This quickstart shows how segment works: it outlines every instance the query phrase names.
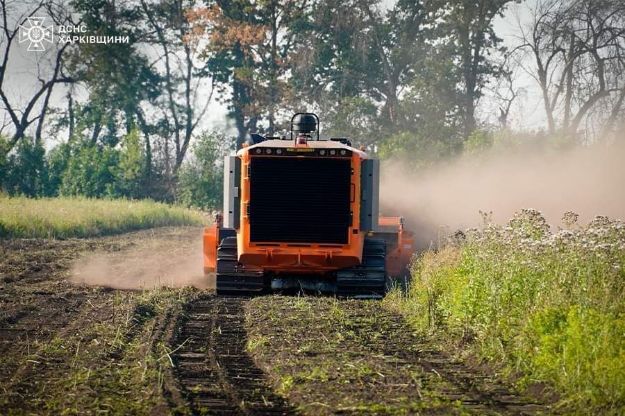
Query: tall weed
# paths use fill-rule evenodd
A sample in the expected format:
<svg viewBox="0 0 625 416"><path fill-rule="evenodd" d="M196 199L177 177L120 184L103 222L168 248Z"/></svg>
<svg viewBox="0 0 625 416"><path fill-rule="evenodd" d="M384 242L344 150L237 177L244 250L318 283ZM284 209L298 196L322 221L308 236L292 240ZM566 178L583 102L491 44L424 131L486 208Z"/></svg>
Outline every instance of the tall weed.
<svg viewBox="0 0 625 416"><path fill-rule="evenodd" d="M520 385L537 381L546 382L554 387L562 398L562 405L572 409L592 409L596 412L617 414L625 411L625 223L598 216L586 226L577 226L575 213L566 213L563 222L566 226L553 233L542 215L536 210L522 210L503 227L488 222L480 229L467 230L464 240L457 240L438 251L423 253L413 264L413 280L406 297L395 294L386 301L400 309L417 328L442 334L452 340L472 340L469 350L487 359L503 364L510 373L523 374Z"/></svg>

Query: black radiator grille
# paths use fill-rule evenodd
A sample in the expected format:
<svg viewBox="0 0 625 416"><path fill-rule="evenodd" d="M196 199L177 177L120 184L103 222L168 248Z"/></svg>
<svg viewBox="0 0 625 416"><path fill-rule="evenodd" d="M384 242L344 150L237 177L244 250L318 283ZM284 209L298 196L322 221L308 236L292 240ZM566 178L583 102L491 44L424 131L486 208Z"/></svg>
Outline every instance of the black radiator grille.
<svg viewBox="0 0 625 416"><path fill-rule="evenodd" d="M252 242L320 243L329 244L347 244L350 221L350 198L351 168L350 159L302 158L270 158L258 157L251 160L250 222Z"/></svg>

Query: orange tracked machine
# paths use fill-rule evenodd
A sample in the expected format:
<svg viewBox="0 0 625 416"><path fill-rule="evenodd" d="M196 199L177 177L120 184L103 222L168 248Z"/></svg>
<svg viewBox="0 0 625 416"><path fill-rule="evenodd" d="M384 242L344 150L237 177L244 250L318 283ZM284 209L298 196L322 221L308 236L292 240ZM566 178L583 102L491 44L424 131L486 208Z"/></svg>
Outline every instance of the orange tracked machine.
<svg viewBox="0 0 625 416"><path fill-rule="evenodd" d="M291 131L289 139L252 135L253 141L242 148L233 156L226 156L224 166L224 209L214 225L204 231L204 273L215 273L218 294L246 294L274 289L309 289L351 297L379 297L384 295L389 278L404 278L414 249L412 234L405 230L401 217L378 217L379 161L366 153L353 147L347 138L319 140L319 118L313 113L296 113L291 120Z"/></svg>

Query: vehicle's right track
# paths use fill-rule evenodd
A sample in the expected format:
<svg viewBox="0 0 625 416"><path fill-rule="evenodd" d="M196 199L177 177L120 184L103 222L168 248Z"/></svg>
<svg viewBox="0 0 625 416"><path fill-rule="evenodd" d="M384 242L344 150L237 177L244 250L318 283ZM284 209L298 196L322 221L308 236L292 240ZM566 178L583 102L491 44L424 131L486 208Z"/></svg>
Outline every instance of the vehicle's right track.
<svg viewBox="0 0 625 416"><path fill-rule="evenodd" d="M382 240L366 238L364 244L362 264L352 268L337 271L337 296L344 297L367 298L382 298L386 291L386 270L385 266L386 248L386 243Z"/></svg>
<svg viewBox="0 0 625 416"><path fill-rule="evenodd" d="M285 401L271 390L262 371L256 367L252 359L246 352L247 339L244 324L243 304L248 300L244 298L216 297L210 294L199 298L187 305L187 310L174 338L172 347L178 349L171 354L175 365L174 373L192 414L235 415L295 414Z"/></svg>

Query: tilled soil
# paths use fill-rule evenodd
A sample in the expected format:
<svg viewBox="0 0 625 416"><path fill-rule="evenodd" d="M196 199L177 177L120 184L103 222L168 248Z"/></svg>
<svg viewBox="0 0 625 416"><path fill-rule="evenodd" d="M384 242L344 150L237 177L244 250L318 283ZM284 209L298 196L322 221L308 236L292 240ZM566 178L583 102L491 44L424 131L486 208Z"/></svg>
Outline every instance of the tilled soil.
<svg viewBox="0 0 625 416"><path fill-rule="evenodd" d="M274 414L293 414L293 409L279 396L274 393L267 383L265 375L256 366L246 351L247 337L244 322L243 306L247 301L241 298L216 297L211 295L204 295L189 303L185 308L185 316L181 320L174 343L179 348L171 355L176 365L174 372L182 390L187 398L190 410L195 414L255 414L259 415Z"/></svg>
<svg viewBox="0 0 625 416"><path fill-rule="evenodd" d="M0 414L58 414L63 413L86 414L105 412L116 414L143 414L153 410L167 415L169 405L160 388L166 381L168 340L185 299L195 294L187 290L120 291L109 288L72 284L70 274L73 262L95 253L125 253L141 247L145 241L162 240L176 246L195 244L201 233L200 228L165 228L125 234L121 236L86 239L54 240L32 239L0 240Z"/></svg>
<svg viewBox="0 0 625 416"><path fill-rule="evenodd" d="M146 239L160 240L176 248L175 252L196 246L201 231L196 228L165 228L110 237L79 240L0 240L0 414L367 414L527 414L548 413L548 409L510 391L501 381L488 377L436 349L430 342L413 334L401 317L384 309L381 302L341 300L325 297L266 296L253 299L218 297L213 292L184 289L119 290L70 283L71 264L90 253L127 253L140 248Z"/></svg>
<svg viewBox="0 0 625 416"><path fill-rule="evenodd" d="M275 386L304 414L489 414L524 415L544 413L549 409L512 391L501 381L463 363L436 349L431 341L415 334L400 316L384 309L380 301L342 300L318 297L292 297L273 296L254 299L246 305L248 321L249 345L258 364L272 375Z"/></svg>

